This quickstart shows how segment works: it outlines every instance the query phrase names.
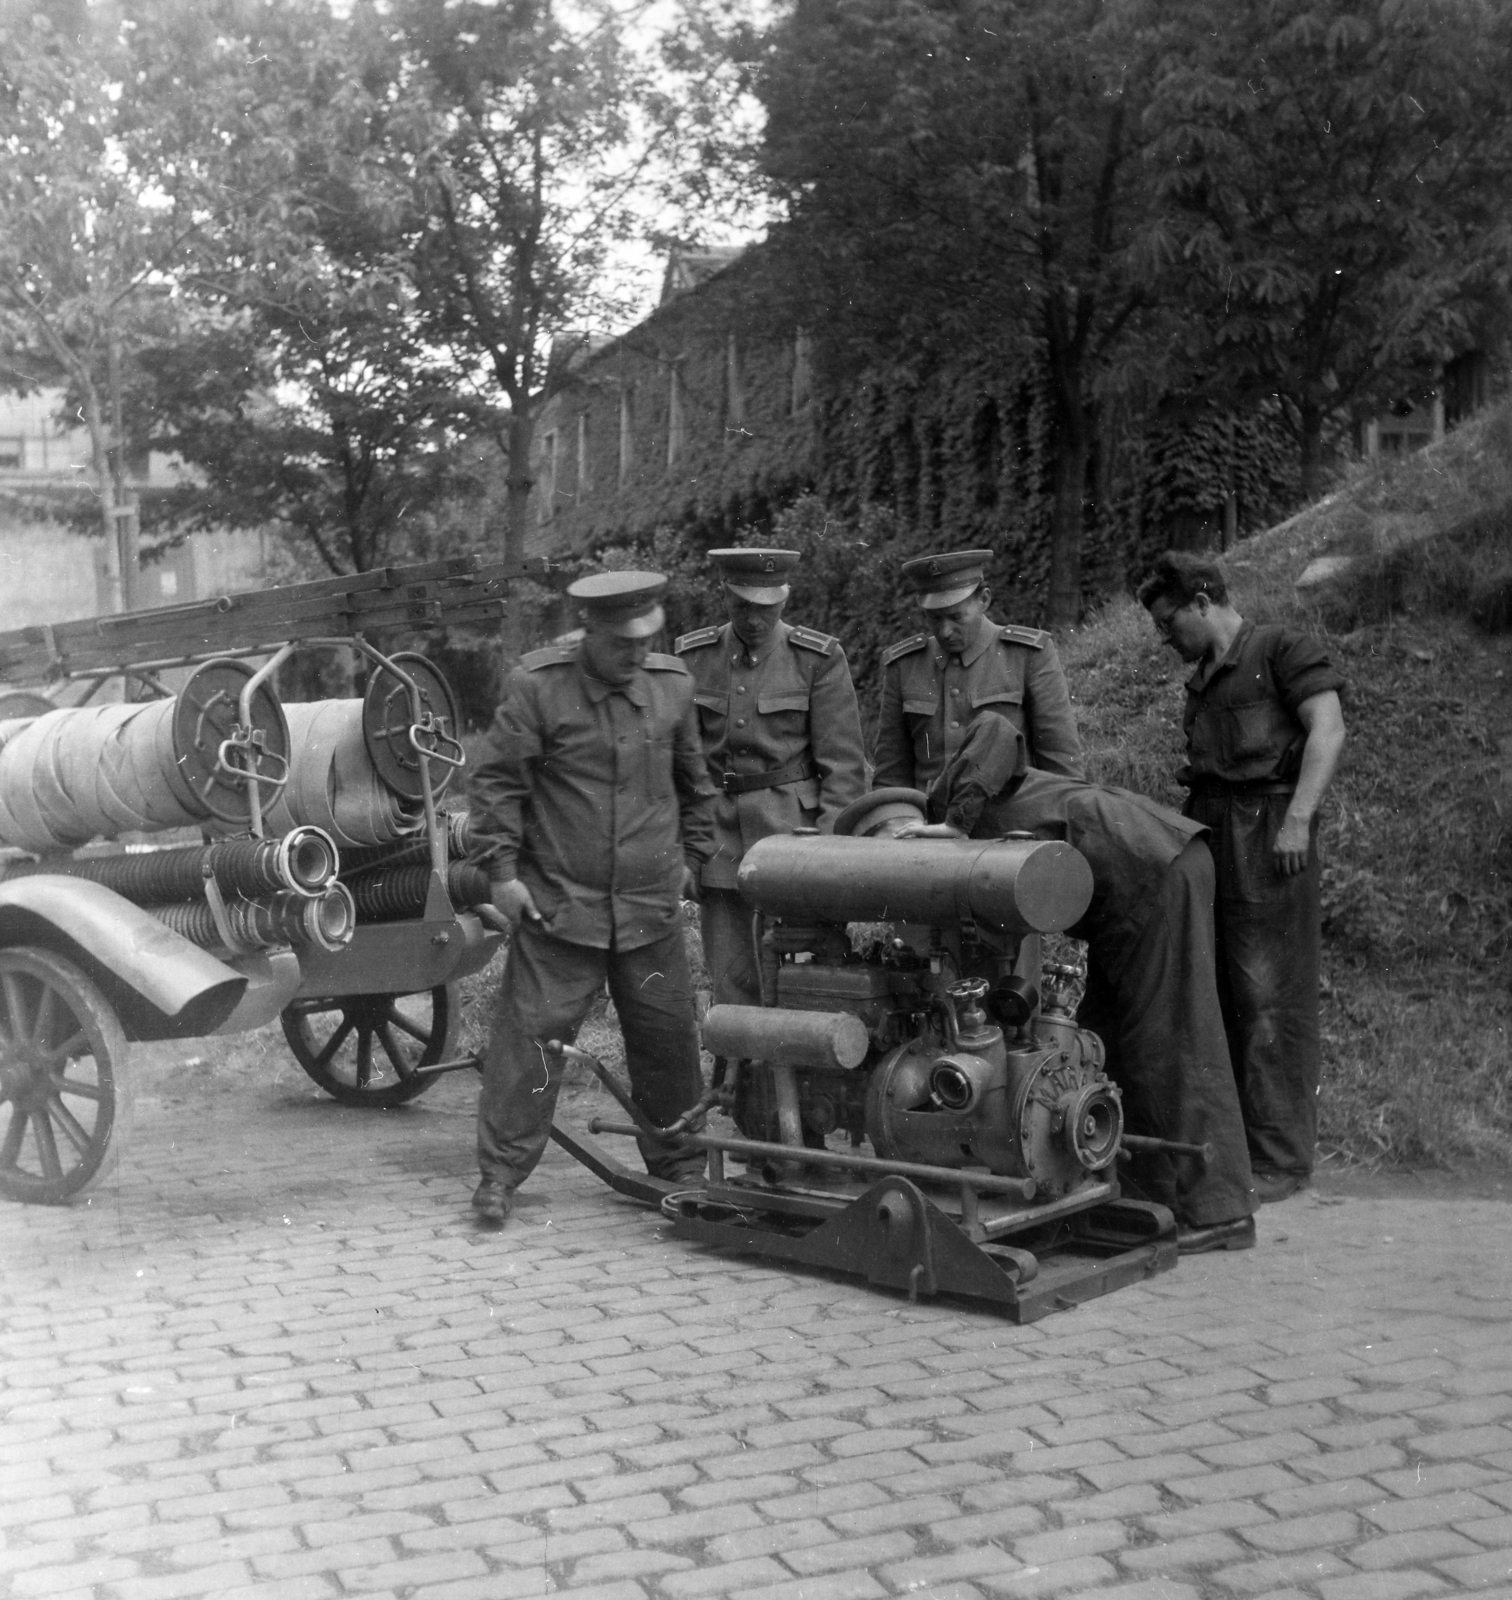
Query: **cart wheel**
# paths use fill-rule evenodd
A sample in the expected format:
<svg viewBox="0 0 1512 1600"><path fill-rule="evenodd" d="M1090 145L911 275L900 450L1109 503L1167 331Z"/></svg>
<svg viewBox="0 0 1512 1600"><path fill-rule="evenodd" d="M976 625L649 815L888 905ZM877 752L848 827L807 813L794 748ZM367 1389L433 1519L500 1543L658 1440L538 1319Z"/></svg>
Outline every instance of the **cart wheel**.
<svg viewBox="0 0 1512 1600"><path fill-rule="evenodd" d="M132 1097L128 1042L112 1008L92 981L69 961L42 948L0 948L0 1194L22 1202L58 1204L84 1193L108 1174L130 1129Z"/></svg>
<svg viewBox="0 0 1512 1600"><path fill-rule="evenodd" d="M396 1107L424 1092L436 1081L436 1076L415 1070L447 1059L454 1048L460 1011L455 985L444 985L412 995L382 994L296 1000L281 1013L282 1026L294 1056L310 1078L342 1104L378 1109Z"/></svg>

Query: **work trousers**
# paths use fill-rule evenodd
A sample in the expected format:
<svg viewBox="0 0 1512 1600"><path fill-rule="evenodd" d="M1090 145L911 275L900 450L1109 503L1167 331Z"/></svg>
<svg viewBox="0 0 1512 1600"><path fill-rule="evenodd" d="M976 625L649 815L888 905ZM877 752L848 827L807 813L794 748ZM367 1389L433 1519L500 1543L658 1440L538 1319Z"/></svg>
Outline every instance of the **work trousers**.
<svg viewBox="0 0 1512 1600"><path fill-rule="evenodd" d="M703 950L711 981L713 1003L757 1006L762 1003L759 967L752 935L754 908L737 890L705 887L700 898L700 924Z"/></svg>
<svg viewBox="0 0 1512 1600"><path fill-rule="evenodd" d="M1099 1034L1106 1046L1108 1074L1120 1086L1129 1132L1181 1142L1213 1145L1213 1159L1205 1164L1197 1157L1139 1153L1128 1166L1134 1187L1191 1226L1206 1226L1252 1214L1257 1206L1238 1099L1216 987L1212 913L1214 868L1207 846L1199 839L1191 841L1166 871L1155 906L1141 928L1090 940L1088 982L1077 1022Z"/></svg>
<svg viewBox="0 0 1512 1600"><path fill-rule="evenodd" d="M1252 1163L1257 1170L1305 1176L1312 1171L1315 1157L1318 1089L1321 1074L1320 987L1321 929L1321 873L1315 826L1305 872L1287 877L1276 870L1272 848L1289 803L1290 795L1193 794L1186 814L1208 826L1217 873L1216 924L1218 990L1235 1070Z"/></svg>
<svg viewBox="0 0 1512 1600"><path fill-rule="evenodd" d="M534 1169L546 1145L562 1079L563 1059L544 1050L547 1040L571 1042L607 980L622 1030L633 1099L654 1125L666 1127L697 1101L702 1089L698 1036L682 926L653 942L629 951L605 950L563 942L522 923L512 936L484 1062L478 1112L477 1142L480 1174L513 1192ZM654 1176L686 1182L706 1171L702 1151L673 1152L643 1139L639 1144L647 1170Z"/></svg>

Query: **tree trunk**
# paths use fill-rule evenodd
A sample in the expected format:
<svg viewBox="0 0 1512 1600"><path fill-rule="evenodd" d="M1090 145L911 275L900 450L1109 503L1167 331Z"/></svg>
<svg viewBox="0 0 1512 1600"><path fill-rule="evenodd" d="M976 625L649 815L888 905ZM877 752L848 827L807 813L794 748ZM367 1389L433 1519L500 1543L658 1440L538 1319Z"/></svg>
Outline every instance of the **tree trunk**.
<svg viewBox="0 0 1512 1600"><path fill-rule="evenodd" d="M92 471L99 500L104 536L103 574L105 579L104 612L113 614L125 610L122 571L113 503L114 496L106 428L98 392L86 370L76 367L74 374L79 381L82 393L84 417L90 441Z"/></svg>
<svg viewBox="0 0 1512 1600"><path fill-rule="evenodd" d="M140 524L137 500L129 479L124 423L120 343L117 331L113 326L109 334L107 369L111 422L108 458L110 470L108 497L112 503L107 514L113 523L110 533L118 552L121 587L121 610L134 611L140 606Z"/></svg>
<svg viewBox="0 0 1512 1600"><path fill-rule="evenodd" d="M502 557L511 567L523 563L527 548L529 498L533 480L530 475L530 461L534 424L528 400L512 403L507 431L506 513ZM524 648L524 627L521 612L520 585L511 585L499 634L501 666L505 675L515 666Z"/></svg>
<svg viewBox="0 0 1512 1600"><path fill-rule="evenodd" d="M1060 387L1062 399L1055 412L1054 469L1054 495L1052 515L1047 627L1071 626L1079 621L1081 612L1081 571L1085 491L1090 445L1090 427L1077 384L1072 382Z"/></svg>

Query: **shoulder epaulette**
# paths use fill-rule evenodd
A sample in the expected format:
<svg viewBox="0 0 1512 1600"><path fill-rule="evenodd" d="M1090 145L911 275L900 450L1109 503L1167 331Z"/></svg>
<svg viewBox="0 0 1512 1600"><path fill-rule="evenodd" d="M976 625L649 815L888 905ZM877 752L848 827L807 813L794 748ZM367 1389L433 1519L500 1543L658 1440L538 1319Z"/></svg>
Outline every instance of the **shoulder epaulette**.
<svg viewBox="0 0 1512 1600"><path fill-rule="evenodd" d="M1042 650L1050 640L1050 635L1042 630L1010 624L998 626L999 635L1002 641Z"/></svg>
<svg viewBox="0 0 1512 1600"><path fill-rule="evenodd" d="M690 669L677 656L656 652L646 654L644 665L647 670L672 672L691 676Z"/></svg>
<svg viewBox="0 0 1512 1600"><path fill-rule="evenodd" d="M565 664L575 661L577 654L577 645L550 645L523 655L519 664L524 671L533 672L549 666Z"/></svg>
<svg viewBox="0 0 1512 1600"><path fill-rule="evenodd" d="M921 633L888 647L882 654L881 663L884 667L904 656L926 647L929 642L929 636Z"/></svg>
<svg viewBox="0 0 1512 1600"><path fill-rule="evenodd" d="M826 655L830 654L839 644L835 638L804 626L794 626L789 629L788 638L790 643Z"/></svg>
<svg viewBox="0 0 1512 1600"><path fill-rule="evenodd" d="M678 637L674 646L675 653L679 655L688 650L702 647L718 642L721 630L719 626L715 625L695 630Z"/></svg>

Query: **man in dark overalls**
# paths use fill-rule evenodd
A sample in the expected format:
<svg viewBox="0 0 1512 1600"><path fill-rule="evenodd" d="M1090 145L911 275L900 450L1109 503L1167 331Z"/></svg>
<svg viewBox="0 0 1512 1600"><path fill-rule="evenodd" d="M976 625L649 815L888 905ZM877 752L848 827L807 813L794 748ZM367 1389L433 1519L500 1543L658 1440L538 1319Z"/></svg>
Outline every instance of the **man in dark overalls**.
<svg viewBox="0 0 1512 1600"><path fill-rule="evenodd" d="M1339 695L1344 681L1317 640L1294 628L1248 622L1231 604L1220 568L1210 558L1167 551L1138 593L1161 637L1196 670L1188 680L1184 721L1189 762L1179 777L1189 790L1185 814L1207 826L1218 875L1215 908L1219 987L1258 1192L1263 1201L1280 1201L1308 1184L1314 1163L1321 1056L1319 1001L1321 927L1318 828L1320 805L1335 772L1346 736Z"/></svg>
<svg viewBox="0 0 1512 1600"><path fill-rule="evenodd" d="M1256 1240L1254 1192L1244 1129L1215 981L1212 905L1214 872L1204 827L1141 795L1029 768L1023 736L999 716L980 712L928 793L929 828L902 827L903 834L953 830L979 839L1018 834L1066 841L1082 853L1092 871L1094 892L1086 913L1067 933L1088 943L1088 977L1076 1021L1102 1037L1109 1075L1122 1090L1131 1132L1184 1143L1211 1145L1211 1160L1140 1152L1130 1162L1130 1176L1142 1193L1174 1211L1181 1254L1252 1248Z"/></svg>

